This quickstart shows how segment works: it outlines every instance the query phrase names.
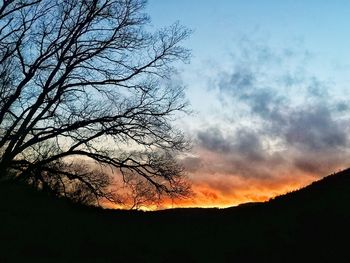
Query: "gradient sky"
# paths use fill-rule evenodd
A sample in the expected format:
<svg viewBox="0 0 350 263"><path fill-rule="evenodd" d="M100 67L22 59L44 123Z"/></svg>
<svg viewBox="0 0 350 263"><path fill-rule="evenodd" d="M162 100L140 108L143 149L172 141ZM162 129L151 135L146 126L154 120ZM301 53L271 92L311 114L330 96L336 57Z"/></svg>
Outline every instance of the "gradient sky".
<svg viewBox="0 0 350 263"><path fill-rule="evenodd" d="M196 196L191 199L176 204L187 206L229 206L244 202L266 200L271 197L297 188L328 174L350 166L349 114L350 52L350 1L299 1L193 0L149 0L147 11L155 28L167 26L176 21L194 31L184 45L192 50L191 63L179 66L179 74L173 80L187 87L187 96L195 113L177 122L193 141L193 151L181 160L187 168Z"/></svg>

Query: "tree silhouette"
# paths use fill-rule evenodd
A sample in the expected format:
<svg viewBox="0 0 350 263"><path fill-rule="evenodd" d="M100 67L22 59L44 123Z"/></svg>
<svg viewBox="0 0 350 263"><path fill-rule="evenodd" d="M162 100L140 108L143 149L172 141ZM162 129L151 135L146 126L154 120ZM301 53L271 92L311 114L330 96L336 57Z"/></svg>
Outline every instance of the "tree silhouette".
<svg viewBox="0 0 350 263"><path fill-rule="evenodd" d="M174 62L187 60L190 52L178 44L189 35L189 31L176 23L167 28L151 31L146 28L150 18L144 13L145 0L3 0L0 9L0 177L10 173L15 179L30 182L38 187L84 202L91 202L91 196L117 202L109 187L113 182L108 167L112 169L114 175L118 174L127 182L127 177L136 176L159 196L165 194L175 197L188 194L188 186L184 179L183 169L177 164L176 155L188 149L188 144L182 133L170 124L178 111L186 111L183 88L170 82Z"/></svg>

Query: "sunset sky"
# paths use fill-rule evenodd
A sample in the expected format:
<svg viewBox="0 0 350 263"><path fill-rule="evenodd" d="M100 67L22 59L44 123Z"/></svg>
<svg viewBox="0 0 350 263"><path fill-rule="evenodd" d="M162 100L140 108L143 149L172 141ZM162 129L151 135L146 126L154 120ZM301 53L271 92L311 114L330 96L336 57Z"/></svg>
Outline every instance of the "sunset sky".
<svg viewBox="0 0 350 263"><path fill-rule="evenodd" d="M281 193L293 190L324 176L350 166L349 114L350 46L350 1L302 1L190 0L179 0L173 1L149 0L147 11L155 28L164 27L176 21L194 31L184 45L192 50L192 58L189 64L179 66L179 73L173 80L187 87L187 96L194 114L178 120L177 124L193 142L193 150L181 160L186 167L196 195L188 200L175 202L175 206L228 206L250 201L262 201Z"/></svg>

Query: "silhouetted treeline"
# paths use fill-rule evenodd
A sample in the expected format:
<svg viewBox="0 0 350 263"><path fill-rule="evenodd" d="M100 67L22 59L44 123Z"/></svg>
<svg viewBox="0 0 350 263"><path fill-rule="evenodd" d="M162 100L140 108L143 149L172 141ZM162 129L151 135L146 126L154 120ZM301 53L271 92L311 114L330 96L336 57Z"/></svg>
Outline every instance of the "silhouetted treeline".
<svg viewBox="0 0 350 263"><path fill-rule="evenodd" d="M152 212L111 210L106 210L75 205L63 200L55 199L22 186L7 183L0 186L0 212L1 218L0 231L0 262L216 262L349 262L348 246L350 214L350 171L347 170L326 178L298 191L276 198L269 202L246 205L225 209L176 209Z"/></svg>

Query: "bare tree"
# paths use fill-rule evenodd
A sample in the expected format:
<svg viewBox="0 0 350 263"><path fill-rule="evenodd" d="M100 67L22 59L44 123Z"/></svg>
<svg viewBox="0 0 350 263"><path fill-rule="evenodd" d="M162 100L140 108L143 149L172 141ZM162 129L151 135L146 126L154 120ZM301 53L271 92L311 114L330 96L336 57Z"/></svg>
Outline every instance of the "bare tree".
<svg viewBox="0 0 350 263"><path fill-rule="evenodd" d="M126 180L126 176L137 175L158 195L182 196L188 194L188 186L183 179L184 174L176 159L177 154L186 150L189 146L182 133L173 127L171 122L178 112L185 111L187 106L182 87L171 84L169 80L174 70L172 66L176 61L187 61L190 52L178 44L188 36L190 32L176 23L167 28L150 31L147 26L149 19L144 13L145 0L3 0L0 9L0 176L10 173L18 180L24 180L79 201L79 197L88 200L91 196L78 194L83 192L92 194L96 198L106 198L114 202L110 189L111 177L104 172L109 167Z"/></svg>

